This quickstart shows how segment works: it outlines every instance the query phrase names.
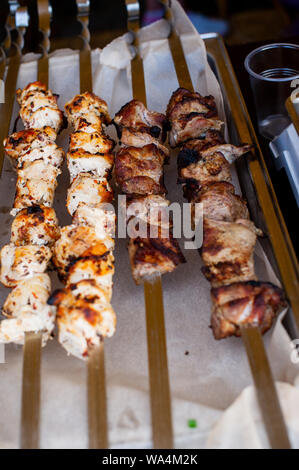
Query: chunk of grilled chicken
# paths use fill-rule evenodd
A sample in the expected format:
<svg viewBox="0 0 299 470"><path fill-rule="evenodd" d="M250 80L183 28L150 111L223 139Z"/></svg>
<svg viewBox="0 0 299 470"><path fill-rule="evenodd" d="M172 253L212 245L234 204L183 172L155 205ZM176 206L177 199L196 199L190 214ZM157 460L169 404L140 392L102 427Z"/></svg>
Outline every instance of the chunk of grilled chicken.
<svg viewBox="0 0 299 470"><path fill-rule="evenodd" d="M70 267L72 263L82 256L84 252L99 243L99 239L94 228L89 226L77 225L74 224L63 227L61 230L61 236L56 242L54 248L53 262L58 270L61 279L65 281ZM106 250L110 250L114 245L114 240L108 236L100 240L106 247Z"/></svg>
<svg viewBox="0 0 299 470"><path fill-rule="evenodd" d="M115 163L115 173L116 181L118 185L124 193L137 195L140 194L166 194L166 189L163 180L163 166L165 158L165 154L154 145L150 144L141 148L129 147L124 147L120 149L116 156Z"/></svg>
<svg viewBox="0 0 299 470"><path fill-rule="evenodd" d="M128 249L133 277L136 283L139 284L146 280L149 280L158 274L163 274L167 272L172 272L178 264L185 262L185 259L180 250L178 242L173 236L171 232L166 236L164 234L164 230L160 226L156 238L152 237L140 238L130 238Z"/></svg>
<svg viewBox="0 0 299 470"><path fill-rule="evenodd" d="M54 129L57 134L62 128L64 124L63 113L57 106L57 95L52 94L51 90L47 90L46 86L40 82L33 82L28 85L22 90L18 89L16 93L18 102L20 106L20 116L26 129L30 128L41 129L48 126Z"/></svg>
<svg viewBox="0 0 299 470"><path fill-rule="evenodd" d="M165 132L166 118L164 114L159 113L148 110L141 101L133 100L123 106L115 116L113 120L118 132L119 137L122 141L122 132L124 128L133 129L138 132L146 132L152 137L162 142L165 140Z"/></svg>
<svg viewBox="0 0 299 470"><path fill-rule="evenodd" d="M50 277L46 274L39 274L19 282L16 288L13 289L8 296L3 306L2 314L8 318L0 322L0 340L3 344L12 342L20 344L24 344L25 331L42 332L42 344L44 346L51 335L54 328L55 320L55 308L50 306L47 302L51 290Z"/></svg>
<svg viewBox="0 0 299 470"><path fill-rule="evenodd" d="M71 100L65 104L65 109L69 123L77 130L88 123L95 130L100 130L103 123L107 125L112 121L109 115L107 103L93 93L89 92L85 92L76 96Z"/></svg>
<svg viewBox="0 0 299 470"><path fill-rule="evenodd" d="M234 222L230 222L208 219L204 219L203 243L201 251L203 261L205 265L202 270L207 279L215 286L248 280L255 280L256 278L254 271L253 252L256 241L256 231L253 223L247 219L238 219Z"/></svg>
<svg viewBox="0 0 299 470"><path fill-rule="evenodd" d="M14 217L21 209L35 205L43 205L48 207L53 205L54 194L57 184L57 176L61 173L60 169L52 165L47 165L41 160L37 160L31 163L29 162L24 165L23 169L18 170L18 176L16 184L16 193L13 208L11 213Z"/></svg>
<svg viewBox="0 0 299 470"><path fill-rule="evenodd" d="M221 182L210 183L198 189L198 191L191 191L189 202L196 203L203 203L203 214L204 218L229 222L233 222L239 219L249 219L249 215L247 207L246 201L238 195L235 194L234 186L230 183L221 181Z"/></svg>
<svg viewBox="0 0 299 470"><path fill-rule="evenodd" d="M121 143L123 146L134 147L139 147L137 148L143 147L147 145L153 144L163 152L167 156L169 156L169 151L167 147L161 143L158 139L154 137L145 130L136 130L132 128L123 128L121 136Z"/></svg>
<svg viewBox="0 0 299 470"><path fill-rule="evenodd" d="M54 144L56 138L56 134L54 130L50 127L46 127L42 129L28 129L24 130L14 133L7 137L4 141L4 148L6 153L12 160L16 167L20 156L25 154L29 151L42 148L48 145Z"/></svg>
<svg viewBox="0 0 299 470"><path fill-rule="evenodd" d="M97 207L90 207L86 205L79 204L77 209L73 216L73 224L78 226L82 225L92 227L95 231L97 239L104 239L108 237L114 237L115 231L116 217L115 212L112 207L108 207L104 204L102 204Z"/></svg>
<svg viewBox="0 0 299 470"><path fill-rule="evenodd" d="M0 281L7 287L14 287L21 281L27 278L30 278L45 271L52 255L51 249L47 246L28 245L22 246L16 246L12 243L4 246L1 250L1 268Z"/></svg>
<svg viewBox="0 0 299 470"><path fill-rule="evenodd" d="M266 332L271 326L276 316L282 308L286 306L283 291L275 285L265 282L250 281L246 282L239 282L219 287L212 288L211 292L213 308L212 312L211 323L212 328L215 339L221 339L232 335L241 336L241 327L252 326L259 327L262 333Z"/></svg>
<svg viewBox="0 0 299 470"><path fill-rule="evenodd" d="M99 345L103 337L110 337L114 334L116 325L116 315L106 296L106 293L92 280L83 280L64 289L56 292L51 296L48 302L52 305L57 305L58 340L67 351L67 352L81 359L87 359L93 347Z"/></svg>
<svg viewBox="0 0 299 470"><path fill-rule="evenodd" d="M102 133L100 132L85 132L80 130L75 132L71 134L70 139L69 149L69 153L76 152L88 153L93 154L104 154L111 153L115 145L114 141Z"/></svg>
<svg viewBox="0 0 299 470"><path fill-rule="evenodd" d="M83 253L79 258L70 263L68 270L66 286L76 283L82 280L91 279L107 293L108 300L110 301L112 294L114 267L114 258L112 252L108 250L104 243L98 242L98 243L85 251Z"/></svg>
<svg viewBox="0 0 299 470"><path fill-rule="evenodd" d="M67 163L71 181L75 178L81 173L88 173L97 177L102 178L109 178L113 166L114 160L113 154L93 154L79 150L80 151L74 151L68 152L67 157Z"/></svg>
<svg viewBox="0 0 299 470"><path fill-rule="evenodd" d="M204 97L196 92L192 92L186 89L182 88L178 88L172 95L168 104L166 114L167 119L171 122L175 119L179 118L184 115L187 115L191 113L196 112L201 114L208 115L207 117L217 117L217 110L215 101L214 97L210 95Z"/></svg>
<svg viewBox="0 0 299 470"><path fill-rule="evenodd" d="M113 199L113 192L109 184L106 179L93 176L88 173L80 173L73 181L67 193L67 207L68 211L72 216L80 204L92 207L96 207L103 203L110 203Z"/></svg>
<svg viewBox="0 0 299 470"><path fill-rule="evenodd" d="M11 231L11 242L17 246L27 245L31 244L36 245L53 245L60 235L60 231L57 218L54 209L46 206L31 206L20 211L17 215L12 224Z"/></svg>

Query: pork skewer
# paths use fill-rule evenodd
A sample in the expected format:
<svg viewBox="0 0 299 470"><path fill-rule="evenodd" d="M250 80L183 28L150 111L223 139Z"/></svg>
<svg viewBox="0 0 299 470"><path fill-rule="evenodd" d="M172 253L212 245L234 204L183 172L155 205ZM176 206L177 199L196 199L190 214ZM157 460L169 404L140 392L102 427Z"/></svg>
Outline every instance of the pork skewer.
<svg viewBox="0 0 299 470"><path fill-rule="evenodd" d="M134 44L137 53L131 62L133 100L122 108L114 119L122 144L120 151L116 157L115 174L117 182L123 192L129 194L127 211L130 223L130 216L136 216L134 205L138 203L146 225L148 220L148 209L156 205L161 208L168 205L165 195L166 191L163 182L163 164L169 153L163 142L165 131L165 116L146 110L146 96L143 63L139 53L136 33L139 27L136 11L132 12L130 1L126 1L128 14L128 28L134 35ZM152 240L148 235L142 238L134 237L129 241L129 252L132 269L133 277L137 283L143 282L145 299L150 390L152 421L153 443L155 448L173 448L173 436L166 342L164 319L163 294L161 276L165 272L170 272L184 259L176 242L167 229L167 236L163 236L161 223L158 232L158 238Z"/></svg>
<svg viewBox="0 0 299 470"><path fill-rule="evenodd" d="M248 327L246 328L241 328L242 337L246 350L257 393L259 403L263 417L270 444L272 448L290 448L290 444L286 428L272 374L259 329L255 327ZM212 39L209 43L211 53L219 57L219 73L224 85L229 92L229 99L236 124L240 123L238 130L241 137L246 134L245 141L250 139L251 128L246 132L248 126L242 105L244 103L236 105L240 94L234 75L232 68L226 53L224 45L216 39ZM170 24L169 44L177 75L180 87L194 92L192 81L186 61L181 41L175 29L172 12L167 0L161 0L165 7L165 17ZM263 180L262 170L254 163L250 166L256 184L265 197L265 201L260 201L268 223L276 216L270 207L272 203L266 185ZM278 220L273 224L275 237L278 231ZM244 115L243 119L238 120L238 111ZM287 275L293 269L289 262L288 266ZM283 264L285 267L285 261L283 258ZM279 243L279 237L276 242Z"/></svg>
<svg viewBox="0 0 299 470"><path fill-rule="evenodd" d="M204 212L204 235L201 253L204 264L203 273L212 284L212 300L213 306L212 327L215 338L219 339L232 335L241 335L241 326L258 326L263 333L270 328L278 310L285 305L282 290L270 284L258 282L254 271L253 252L258 231L250 220L245 201L234 193L229 166L235 159L252 149L248 144L237 147L230 144L225 144L219 131L219 121L214 100L211 96L206 97L179 88L172 96L168 105L167 114L171 124L170 141L173 145L182 144L178 157L179 181L184 183L185 194L192 205L202 201Z"/></svg>
<svg viewBox="0 0 299 470"><path fill-rule="evenodd" d="M290 448L290 444L286 428L273 378L260 333L259 329L256 326L246 327L241 326L239 330L242 336L246 349L257 392L259 403L264 420L270 443L273 448ZM179 83L183 88L185 80L181 74L182 68L178 67L177 58L178 50L184 67L184 77L188 76L188 82L192 84L191 80L180 40L173 28L169 40L170 46L178 75ZM238 211L233 210L233 216L235 217L241 207L242 218L247 215L246 210L238 198L234 199L233 204ZM196 193L199 185L195 183L195 192L192 180L186 188L185 193L188 199L192 198ZM221 303L220 296L221 292L215 290L214 304ZM275 299L275 287L269 286L265 286L265 290L270 292ZM190 165L180 164L186 159L181 153L181 159L178 163L179 172L183 166L187 167ZM274 310L281 304L281 292L279 292ZM211 138L215 137L215 133L211 130L207 130L205 137L209 141L209 133L212 132ZM217 212L217 203L211 205L212 214ZM193 93L193 87L188 84L189 92L186 90L189 95ZM208 205L203 202L208 216L209 214ZM217 142L218 146L224 143L220 135L220 141ZM171 18L171 10L167 8L169 18ZM251 298L256 298L253 286L253 294ZM216 174L220 172L221 166L217 169ZM233 194L235 190L225 192ZM211 178L213 171L208 171ZM225 154L221 153L221 156L225 158ZM196 157L196 161L203 160ZM191 194L188 192L191 187ZM216 324L213 329L217 329ZM240 303L242 308L242 299ZM231 208L229 212L231 216Z"/></svg>
<svg viewBox="0 0 299 470"><path fill-rule="evenodd" d="M20 107L20 114L26 129L11 135L4 142L5 153L10 157L17 172L17 184L14 205L11 213L15 218L12 224L10 243L1 249L1 267L0 280L7 287L13 288L3 306L2 314L8 318L0 323L0 340L5 343L12 342L24 344L21 448L38 448L40 370L40 350L51 336L55 321L55 311L47 302L50 291L50 278L45 272L52 255L53 246L59 235L58 221L52 207L56 182L64 156L63 151L57 147L54 141L63 124L63 116L57 105L55 96L41 82L35 82L16 92ZM32 124L36 128L29 128Z"/></svg>
<svg viewBox="0 0 299 470"><path fill-rule="evenodd" d="M67 159L71 183L68 192L66 204L68 211L73 217L72 224L61 229L61 235L55 244L53 260L65 288L54 292L48 302L57 308L58 339L67 352L83 360L88 360L89 377L88 384L93 406L97 405L100 409L94 409L97 417L100 412L106 413L105 389L101 394L102 403L96 395L101 391L96 388L101 384L101 389L105 388L103 337L111 337L115 332L116 316L110 302L112 294L112 279L114 271L114 259L113 255L115 223L115 212L107 205L113 201L113 193L108 181L114 161L112 153L114 142L105 135L103 127L110 122L107 104L91 92L86 92L76 96L64 106L68 120L74 131L71 135ZM102 416L100 421L91 416L89 403L89 426L91 432L95 431L96 436L90 436L90 447L107 447L107 425ZM103 424L103 429L99 429L99 424Z"/></svg>

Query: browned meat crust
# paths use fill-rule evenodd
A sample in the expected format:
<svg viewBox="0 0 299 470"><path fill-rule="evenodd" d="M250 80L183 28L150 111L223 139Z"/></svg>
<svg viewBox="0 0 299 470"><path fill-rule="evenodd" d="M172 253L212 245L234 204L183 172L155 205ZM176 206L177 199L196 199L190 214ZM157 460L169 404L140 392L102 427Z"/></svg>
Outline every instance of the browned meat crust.
<svg viewBox="0 0 299 470"><path fill-rule="evenodd" d="M271 326L277 313L286 305L283 290L271 283L254 281L246 281L248 282L236 283L211 289L211 293L213 306L211 321L212 328L215 339L221 339L232 335L241 336L241 327L258 326L262 333L266 332Z"/></svg>
<svg viewBox="0 0 299 470"><path fill-rule="evenodd" d="M152 143L141 148L129 147L124 147L120 149L116 156L115 165L115 174L117 183L124 193L133 195L156 194L166 194L166 189L163 182L163 165L165 158L165 154Z"/></svg>
<svg viewBox="0 0 299 470"><path fill-rule="evenodd" d="M147 110L147 109L141 101L133 100L126 104L125 104L115 116L113 120L118 132L119 138L121 138L123 129L128 128L133 129L138 132L145 132L161 142L165 141L165 136L166 118L163 114Z"/></svg>
<svg viewBox="0 0 299 470"><path fill-rule="evenodd" d="M185 262L185 259L180 250L178 242L170 233L168 237L161 236L162 231L157 238L140 238L130 239L129 246L129 253L133 277L136 283L139 284L145 279L149 279L155 275L173 271L178 264Z"/></svg>

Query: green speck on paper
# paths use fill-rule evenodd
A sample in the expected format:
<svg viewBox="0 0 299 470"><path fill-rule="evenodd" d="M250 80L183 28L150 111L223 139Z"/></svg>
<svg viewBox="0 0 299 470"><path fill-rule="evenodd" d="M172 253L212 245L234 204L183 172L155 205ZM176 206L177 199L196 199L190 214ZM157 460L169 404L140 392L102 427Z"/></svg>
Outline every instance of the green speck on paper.
<svg viewBox="0 0 299 470"><path fill-rule="evenodd" d="M188 427L191 428L196 428L197 426L197 421L195 419L192 419L188 420Z"/></svg>

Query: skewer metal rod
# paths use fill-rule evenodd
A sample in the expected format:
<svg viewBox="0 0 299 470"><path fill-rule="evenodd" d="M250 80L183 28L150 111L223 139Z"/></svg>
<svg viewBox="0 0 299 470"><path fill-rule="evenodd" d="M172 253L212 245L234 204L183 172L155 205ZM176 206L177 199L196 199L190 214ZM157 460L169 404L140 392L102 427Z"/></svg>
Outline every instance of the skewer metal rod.
<svg viewBox="0 0 299 470"><path fill-rule="evenodd" d="M148 357L150 384L150 390L152 417L153 440L154 448L162 448L169 449L173 448L173 435L170 392L168 370L167 351L164 318L163 295L161 276L159 276L152 282L144 282L144 292L146 312L147 335Z"/></svg>
<svg viewBox="0 0 299 470"><path fill-rule="evenodd" d="M107 400L106 395L105 372L104 349L104 342L102 341L101 345L93 349L88 360L88 414L89 436L89 449L108 449L107 413Z"/></svg>
<svg viewBox="0 0 299 470"><path fill-rule="evenodd" d="M290 449L291 447L286 427L281 409L277 392L264 346L261 334L258 328L249 328L242 328L242 338L245 345L248 359L255 385L257 397L263 419L267 433L270 445L272 449Z"/></svg>
<svg viewBox="0 0 299 470"><path fill-rule="evenodd" d="M167 354L165 326L164 321L163 291L162 286L161 277L157 276L153 282L144 282L144 292L146 317L149 375L153 441L154 448L173 448L173 436L170 389L169 384ZM145 106L147 105L145 81L144 74L143 61L139 52L138 32L139 28L139 2L132 0L126 0L128 15L128 28L134 36L134 40L133 44L136 50L136 54L131 63L132 88L133 98L143 102Z"/></svg>
<svg viewBox="0 0 299 470"><path fill-rule="evenodd" d="M39 447L39 427L40 405L40 376L42 333L27 332L25 335L25 340L23 352L23 374L22 397L21 431L21 449L35 449Z"/></svg>

